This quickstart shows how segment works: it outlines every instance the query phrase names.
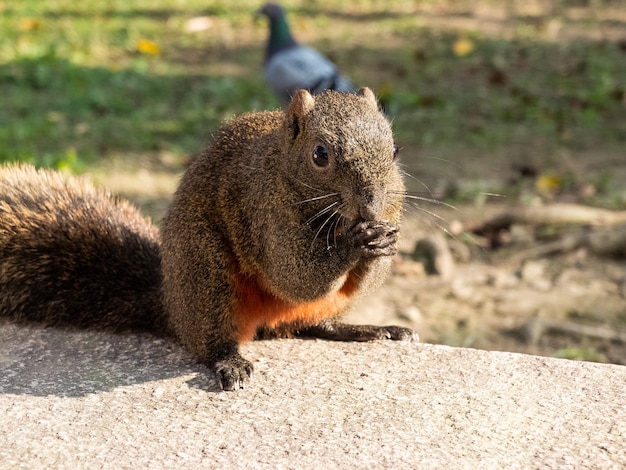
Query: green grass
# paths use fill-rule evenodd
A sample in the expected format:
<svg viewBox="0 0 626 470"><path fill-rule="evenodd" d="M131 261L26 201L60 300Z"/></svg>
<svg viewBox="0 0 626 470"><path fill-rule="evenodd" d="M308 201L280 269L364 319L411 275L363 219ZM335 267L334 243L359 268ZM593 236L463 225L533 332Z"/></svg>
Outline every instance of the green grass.
<svg viewBox="0 0 626 470"><path fill-rule="evenodd" d="M278 102L264 85L261 67L267 24L253 21L252 14L261 2L193 0L128 0L122 1L24 0L0 3L0 161L24 160L41 165L80 169L93 162L109 158L169 154L179 161L200 150L220 121L241 112L278 107ZM355 82L374 87L394 122L397 138L409 160L423 148L453 160L458 149L494 153L510 147L529 147L548 155L558 149L615 149L626 145L625 93L626 79L626 44L617 40L589 40L605 20L596 15L586 23L571 19L567 10L558 14L582 32L577 39L552 41L545 26L553 17L514 17L497 32L483 30L477 22L456 26L453 20L466 17L472 3L344 0L339 3L323 0L313 3L286 1L295 35L331 56ZM210 28L200 32L186 32L186 22L193 17L207 17ZM470 38L475 49L467 55L454 54L454 43L460 38ZM149 40L159 48L157 53L139 49L140 40Z"/></svg>
<svg viewBox="0 0 626 470"><path fill-rule="evenodd" d="M141 65L117 70L103 67L85 67L77 65L51 52L44 56L20 59L0 68L0 85L11 99L3 111L2 121L0 160L23 160L44 164L53 164L66 161L68 156L78 154L87 159L128 153L157 152L165 151L183 154L197 150L209 137L211 131L225 117L256 107L261 108L261 100L271 101L261 82L225 77L208 78L197 74L154 75L141 70Z"/></svg>
<svg viewBox="0 0 626 470"><path fill-rule="evenodd" d="M0 40L0 95L4 97L0 112L0 161L24 160L41 165L79 167L94 160L131 154L170 152L181 157L199 151L221 120L245 111L277 107L277 102L266 88L260 75L251 70L261 64L259 59L237 77L222 72L213 64L202 64L213 60L214 54L230 55L219 37L215 38L210 30L203 35L184 33L184 21L195 16L213 15L219 24L226 23L230 29L242 26L243 12L232 14L217 4L208 8L204 2L182 2L172 7L177 2L109 2L31 1L5 6L0 25L5 33ZM142 52L138 47L140 40L151 40L159 49L158 53ZM247 27L254 28L251 13L246 9Z"/></svg>
<svg viewBox="0 0 626 470"><path fill-rule="evenodd" d="M606 363L607 361L607 357L593 348L584 348L571 347L558 350L554 353L554 357L573 360Z"/></svg>

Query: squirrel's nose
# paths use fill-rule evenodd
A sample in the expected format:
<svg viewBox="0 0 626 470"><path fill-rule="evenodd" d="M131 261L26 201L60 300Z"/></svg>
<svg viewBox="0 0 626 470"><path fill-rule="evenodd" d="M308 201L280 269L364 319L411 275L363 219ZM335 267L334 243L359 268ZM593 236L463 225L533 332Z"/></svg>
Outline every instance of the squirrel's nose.
<svg viewBox="0 0 626 470"><path fill-rule="evenodd" d="M383 206L383 198L377 195L373 192L368 191L362 194L359 198L359 213L360 217L364 220L377 220L382 212Z"/></svg>
<svg viewBox="0 0 626 470"><path fill-rule="evenodd" d="M363 205L360 208L360 215L363 220L376 220L377 211L375 209L368 205L367 206Z"/></svg>

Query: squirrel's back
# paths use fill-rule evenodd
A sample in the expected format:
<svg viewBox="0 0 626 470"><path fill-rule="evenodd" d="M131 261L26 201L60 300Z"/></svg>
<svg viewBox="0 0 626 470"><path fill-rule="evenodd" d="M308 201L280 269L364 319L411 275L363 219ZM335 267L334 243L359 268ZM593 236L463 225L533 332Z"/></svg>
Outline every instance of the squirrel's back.
<svg viewBox="0 0 626 470"><path fill-rule="evenodd" d="M58 324L103 328L118 331L135 329L157 331L166 329L160 294L161 278L158 230L126 201L121 201L81 180L55 172L22 165L0 166L0 316Z"/></svg>

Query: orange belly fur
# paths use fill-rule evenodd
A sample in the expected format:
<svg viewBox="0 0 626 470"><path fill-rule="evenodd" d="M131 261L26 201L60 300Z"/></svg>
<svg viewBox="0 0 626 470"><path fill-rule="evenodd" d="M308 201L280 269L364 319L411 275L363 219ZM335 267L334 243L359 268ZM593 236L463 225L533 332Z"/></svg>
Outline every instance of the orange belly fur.
<svg viewBox="0 0 626 470"><path fill-rule="evenodd" d="M284 323L300 322L304 324L313 325L326 318L332 317L342 312L348 307L358 288L358 279L354 273L350 273L340 289L334 293L314 301L298 303L289 302L279 298L263 289L254 279L240 275L236 281L237 303L234 313L234 319L239 343L250 341L254 338L257 328L261 326L274 327Z"/></svg>

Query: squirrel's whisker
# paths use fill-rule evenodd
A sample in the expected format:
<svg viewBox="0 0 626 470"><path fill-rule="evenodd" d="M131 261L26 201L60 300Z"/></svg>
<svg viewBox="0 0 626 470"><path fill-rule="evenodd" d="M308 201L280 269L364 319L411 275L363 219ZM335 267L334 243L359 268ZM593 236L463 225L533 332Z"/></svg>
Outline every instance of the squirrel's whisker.
<svg viewBox="0 0 626 470"><path fill-rule="evenodd" d="M329 227L329 235L332 230L333 234L333 246L337 248L337 232L339 225L345 217L342 213L348 205L346 202L343 202L336 210L334 215L339 214L334 223L334 227ZM328 244L328 238L327 241Z"/></svg>
<svg viewBox="0 0 626 470"><path fill-rule="evenodd" d="M324 199L335 196L339 196L341 194L336 192L334 193L330 193L322 196L314 197L295 203L294 205L299 205Z"/></svg>
<svg viewBox="0 0 626 470"><path fill-rule="evenodd" d="M310 249L313 251L313 246L318 238L320 234L326 225L333 217L337 212L337 210L335 210L331 215L326 218L326 219L319 228L315 234L312 241Z"/></svg>
<svg viewBox="0 0 626 470"><path fill-rule="evenodd" d="M404 212L409 213L409 209L416 209L420 211L425 213L434 218L440 219L442 222L449 223L446 219L441 217L436 214L422 208L418 206L413 206L409 208L403 208ZM456 238L447 228L436 221L430 220L428 223L433 225L446 234Z"/></svg>
<svg viewBox="0 0 626 470"><path fill-rule="evenodd" d="M450 222L444 217L419 205L418 203L414 203L413 201L407 201L410 207L411 207L429 215L434 218L446 223Z"/></svg>
<svg viewBox="0 0 626 470"><path fill-rule="evenodd" d="M408 178L409 178L415 181L425 188L427 192L431 195L433 195L433 194L429 186L424 182L420 179L404 170L401 170L401 174Z"/></svg>
<svg viewBox="0 0 626 470"><path fill-rule="evenodd" d="M408 199L426 202L438 205L441 205L457 211L459 210L457 207L444 201L439 200L437 199L419 196L405 192L398 192L390 191L389 194L402 194Z"/></svg>
<svg viewBox="0 0 626 470"><path fill-rule="evenodd" d="M334 226L333 230L332 228L333 234L333 245L336 249L337 245L337 231L340 223L343 217L340 213L339 216L336 220Z"/></svg>
<svg viewBox="0 0 626 470"><path fill-rule="evenodd" d="M331 210L335 206L341 202L339 201L335 201L335 202L324 208L308 219L303 225L308 225L316 219L320 217Z"/></svg>
<svg viewBox="0 0 626 470"><path fill-rule="evenodd" d="M464 168L462 164L456 161L444 158L439 157L427 156L423 156L420 160L428 160L442 162L460 169ZM403 167L416 167L425 165L421 162L411 164L404 162L400 165Z"/></svg>
<svg viewBox="0 0 626 470"><path fill-rule="evenodd" d="M331 233L334 229L333 230L333 225L335 228L339 219L340 218L336 218L334 223L331 223L328 228L327 236L326 237L327 249L330 250L331 248L330 241L330 237ZM329 219L331 219L337 215L339 214L339 210L337 209L330 215Z"/></svg>
<svg viewBox="0 0 626 470"><path fill-rule="evenodd" d="M442 217L437 214L427 210L417 204L412 204L408 207L403 208L404 211L408 213L410 209L415 209L427 214L432 217L438 219L447 224L450 224L450 221ZM430 223L431 223L440 230L455 240L459 241L461 237L459 235L452 233L449 229L435 221L431 220ZM462 237L470 241L484 251L485 250L478 240L474 236L467 232L462 232ZM458 209L454 207L454 209Z"/></svg>
<svg viewBox="0 0 626 470"><path fill-rule="evenodd" d="M295 181L304 186L312 190L319 192L323 192L324 191L320 189L310 185L296 178L294 178Z"/></svg>

